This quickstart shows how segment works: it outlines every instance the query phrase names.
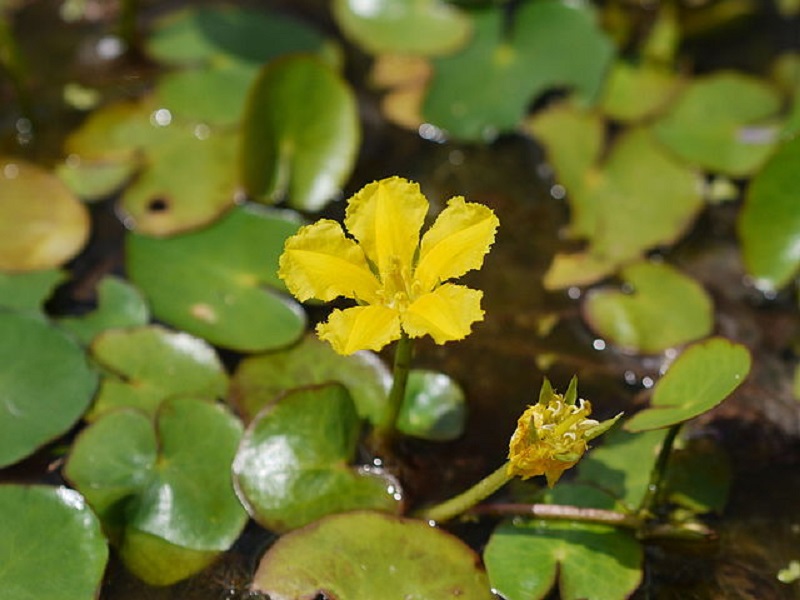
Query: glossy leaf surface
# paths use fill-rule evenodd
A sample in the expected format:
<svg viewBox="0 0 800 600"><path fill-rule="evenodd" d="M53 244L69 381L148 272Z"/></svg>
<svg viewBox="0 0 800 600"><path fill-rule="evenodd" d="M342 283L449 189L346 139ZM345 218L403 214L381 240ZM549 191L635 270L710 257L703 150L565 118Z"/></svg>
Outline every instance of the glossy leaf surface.
<svg viewBox="0 0 800 600"><path fill-rule="evenodd" d="M0 272L0 307L16 311L25 311L33 313L40 313L45 302L52 294L55 289L66 277L66 273L60 270L53 269L16 273L8 273Z"/></svg>
<svg viewBox="0 0 800 600"><path fill-rule="evenodd" d="M430 370L412 369L409 374L404 402L401 407L396 425L397 429L404 434L424 439L442 441L452 440L463 434L467 413L467 406L464 392L454 380L445 374Z"/></svg>

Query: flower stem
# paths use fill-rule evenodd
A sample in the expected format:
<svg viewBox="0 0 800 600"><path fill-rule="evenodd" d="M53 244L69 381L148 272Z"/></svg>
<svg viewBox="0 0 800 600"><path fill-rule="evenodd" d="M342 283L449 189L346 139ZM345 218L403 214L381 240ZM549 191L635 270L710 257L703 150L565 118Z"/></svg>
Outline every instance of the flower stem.
<svg viewBox="0 0 800 600"><path fill-rule="evenodd" d="M682 424L679 423L670 427L661 446L656 462L651 473L647 488L637 512L642 517L646 518L652 516L656 505L660 499L664 482L666 475L666 470L675 440L680 430Z"/></svg>
<svg viewBox="0 0 800 600"><path fill-rule="evenodd" d="M508 474L507 469L508 462L506 463L464 492L446 501L420 511L417 515L421 519L438 522L444 522L470 509L496 491L514 477Z"/></svg>
<svg viewBox="0 0 800 600"><path fill-rule="evenodd" d="M389 406L387 418L383 430L383 437L391 437L395 434L397 420L405 397L413 350L413 340L404 333L397 343L395 350L393 373L393 380L388 399Z"/></svg>

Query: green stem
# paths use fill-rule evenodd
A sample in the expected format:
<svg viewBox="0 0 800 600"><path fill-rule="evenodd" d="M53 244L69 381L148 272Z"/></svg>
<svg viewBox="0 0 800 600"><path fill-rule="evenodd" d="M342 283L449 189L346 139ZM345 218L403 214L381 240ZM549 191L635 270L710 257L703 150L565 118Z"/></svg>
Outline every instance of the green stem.
<svg viewBox="0 0 800 600"><path fill-rule="evenodd" d="M390 438L394 436L396 428L396 424L405 396L413 352L413 341L404 332L395 349L393 376L393 380L388 399L389 406L387 418L380 432L382 438Z"/></svg>
<svg viewBox="0 0 800 600"><path fill-rule="evenodd" d="M443 522L451 519L458 515L467 511L492 494L514 477L508 474L507 469L508 462L506 463L464 492L444 502L422 510L417 514L419 518L430 521Z"/></svg>
<svg viewBox="0 0 800 600"><path fill-rule="evenodd" d="M13 33L10 22L5 14L0 13L0 67L5 68L15 89L23 114L30 115L30 100L28 91L24 64L19 47Z"/></svg>
<svg viewBox="0 0 800 600"><path fill-rule="evenodd" d="M509 503L507 504L492 504L477 506L468 512L477 515L506 516L526 516L539 519L554 520L564 520L612 525L637 530L643 523L638 516L610 510L578 507L570 505L544 504L525 504Z"/></svg>
<svg viewBox="0 0 800 600"><path fill-rule="evenodd" d="M118 29L120 37L126 45L128 50L136 48L138 41L138 34L137 19L139 0L123 0L121 13L119 19Z"/></svg>
<svg viewBox="0 0 800 600"><path fill-rule="evenodd" d="M656 462L650 475L650 479L638 511L639 516L646 518L652 516L656 505L659 501L662 494L662 490L666 474L666 470L675 440L680 430L682 424L679 423L670 427L661 446Z"/></svg>

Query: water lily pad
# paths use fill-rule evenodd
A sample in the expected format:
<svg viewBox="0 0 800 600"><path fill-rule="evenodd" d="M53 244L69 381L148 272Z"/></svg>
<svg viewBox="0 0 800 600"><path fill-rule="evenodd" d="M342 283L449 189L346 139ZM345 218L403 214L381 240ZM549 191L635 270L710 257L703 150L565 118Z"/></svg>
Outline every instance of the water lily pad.
<svg viewBox="0 0 800 600"><path fill-rule="evenodd" d="M550 88L572 88L587 104L597 99L607 69L614 53L612 42L597 25L592 7L587 3L573 3L556 0L543 0L516 5L510 29L506 26L505 8L499 7L472 12L476 32L470 44L462 51L451 56L437 58L434 63L435 76L431 83L423 108L423 115L427 121L458 138L480 140L517 128L531 102Z"/></svg>
<svg viewBox="0 0 800 600"><path fill-rule="evenodd" d="M231 398L246 420L252 420L261 409L277 400L281 394L290 389L335 381L345 386L350 394L360 417L366 419L374 425L383 425L388 417L387 393L391 383L391 374L378 356L370 351L360 352L347 356L336 353L329 344L321 341L314 334L308 334L298 343L286 349L244 358L239 364L231 382Z"/></svg>
<svg viewBox="0 0 800 600"><path fill-rule="evenodd" d="M84 246L88 238L90 226L88 211L61 181L53 174L39 167L20 160L0 157L0 261L0 270L23 271L49 269L61 265L77 254Z"/></svg>
<svg viewBox="0 0 800 600"><path fill-rule="evenodd" d="M628 597L639 585L641 578L642 548L631 532L604 525L540 520L513 519L502 522L492 534L484 552L484 559L493 589L507 600L534 600L546 597L554 585L558 585L559 597L568 600L587 598L594 600L615 600ZM560 485L552 491L551 502L556 503L608 509L614 508L613 501L606 494L588 486Z"/></svg>
<svg viewBox="0 0 800 600"><path fill-rule="evenodd" d="M746 378L750 370L751 360L748 350L743 346L722 338L717 337L691 345L674 361L667 372L655 385L650 407L641 411L625 422L624 429L634 432L671 426L690 419L710 410L727 398Z"/></svg>
<svg viewBox="0 0 800 600"><path fill-rule="evenodd" d="M61 600L92 600L98 597L100 585L108 558L108 548L97 519L78 492L64 487L0 485L0 514L5 515L3 526L0 530L0 584L4 597L16 600L33 600L41 598L57 598Z"/></svg>
<svg viewBox="0 0 800 600"><path fill-rule="evenodd" d="M55 269L48 270L14 273L6 273L0 272L0 306L15 311L27 311L33 313L41 313L43 304L52 294L56 287L66 279L67 275L64 271Z"/></svg>
<svg viewBox="0 0 800 600"><path fill-rule="evenodd" d="M756 279L759 286L766 289L778 289L789 283L796 274L800 265L800 212L797 208L800 185L800 173L797 166L800 162L800 136L783 143L761 171L751 180L739 219L738 227L744 261L747 271Z"/></svg>
<svg viewBox="0 0 800 600"><path fill-rule="evenodd" d="M280 538L262 559L254 578L253 589L277 599L297 600L316 597L320 594L350 600L401 600L411 598L474 600L490 600L494 597L489 588L485 572L479 566L478 558L469 547L452 535L420 521L367 512L356 512L330 516Z"/></svg>
<svg viewBox="0 0 800 600"><path fill-rule="evenodd" d="M677 77L662 65L647 63L636 65L619 61L612 69L607 82L602 104L603 112L613 119L625 122L638 121L659 113L677 91Z"/></svg>
<svg viewBox="0 0 800 600"><path fill-rule="evenodd" d="M136 166L131 162L112 162L108 163L96 162L84 163L77 155L73 155L55 167L55 173L73 193L85 202L95 202L109 196L120 189L135 174Z"/></svg>
<svg viewBox="0 0 800 600"><path fill-rule="evenodd" d="M471 32L471 20L459 8L441 0L425 0L421 2L408 2L404 0L378 0L369 4L352 0L335 0L332 7L335 19L345 35L362 48L373 54L386 53L419 54L429 56L452 52L462 46L467 40Z"/></svg>
<svg viewBox="0 0 800 600"><path fill-rule="evenodd" d="M398 430L407 435L429 440L444 441L455 439L463 433L467 412L465 395L458 383L445 374L430 370L412 369L409 375L404 402L401 407L396 425Z"/></svg>
<svg viewBox="0 0 800 600"><path fill-rule="evenodd" d="M328 514L357 509L372 509L396 513L400 508L400 493L398 483L381 469L352 467L361 426L355 407L346 389L340 383L321 386L291 391L278 402L265 408L248 427L234 463L234 478L239 495L253 518L269 530L283 531L300 527Z"/></svg>
<svg viewBox="0 0 800 600"><path fill-rule="evenodd" d="M620 274L633 291L629 294L622 291L601 288L588 292L584 307L584 315L591 328L599 334L621 348L642 353L654 353L704 337L711 332L713 324L713 307L711 299L700 284L669 265L657 263L642 262L624 268Z"/></svg>
<svg viewBox="0 0 800 600"><path fill-rule="evenodd" d="M145 294L157 319L207 340L216 345L243 351L262 351L287 346L303 335L306 322L303 310L296 302L276 292L286 289L277 276L278 261L286 238L295 233L300 225L298 219L289 213L250 206L235 208L212 226L199 231L164 239L132 234L127 239L127 270L130 278Z"/></svg>
<svg viewBox="0 0 800 600"><path fill-rule="evenodd" d="M42 445L67 432L89 406L97 384L97 374L88 366L83 350L63 333L39 318L13 313L0 312L0 364L4 365L0 379L0 467L12 464L31 454Z"/></svg>
<svg viewBox="0 0 800 600"><path fill-rule="evenodd" d="M97 286L97 309L78 317L66 317L58 320L59 326L69 332L84 344L89 344L96 335L108 329L132 327L145 325L149 320L149 309L141 292L125 280L114 276L105 276Z"/></svg>
<svg viewBox="0 0 800 600"><path fill-rule="evenodd" d="M166 585L187 577L205 566L235 541L246 523L247 516L237 499L230 482L230 468L241 433L240 421L221 406L192 399L178 398L164 402L158 412L154 421L139 411L124 409L110 413L85 429L74 444L64 473L86 497L110 532L127 566L138 576L151 584Z"/></svg>
<svg viewBox="0 0 800 600"><path fill-rule="evenodd" d="M271 62L262 69L250 93L243 122L243 136L241 160L241 177L248 192L256 199L271 203L287 198L290 206L311 211L318 210L338 194L342 183L347 180L353 168L360 141L360 127L355 96L346 81L317 57L310 55L296 55Z"/></svg>
<svg viewBox="0 0 800 600"><path fill-rule="evenodd" d="M110 330L100 334L92 341L91 352L96 362L106 370L96 399L89 418L94 419L109 411L124 407L136 408L150 415L155 413L163 401L172 396L185 396L202 397L210 401L224 397L227 390L228 378L214 349L204 341L183 332L173 332L154 325L135 328Z"/></svg>
<svg viewBox="0 0 800 600"><path fill-rule="evenodd" d="M658 139L677 155L685 160L709 170L736 176L746 176L758 170L774 149L779 130L777 114L781 107L781 99L777 91L764 81L738 73L725 72L694 80L678 98L670 111L653 126Z"/></svg>

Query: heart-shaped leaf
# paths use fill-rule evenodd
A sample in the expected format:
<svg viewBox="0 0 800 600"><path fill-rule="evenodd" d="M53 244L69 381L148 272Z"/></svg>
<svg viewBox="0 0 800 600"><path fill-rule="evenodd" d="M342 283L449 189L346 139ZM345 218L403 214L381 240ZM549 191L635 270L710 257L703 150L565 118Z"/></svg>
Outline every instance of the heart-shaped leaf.
<svg viewBox="0 0 800 600"><path fill-rule="evenodd" d="M662 65L650 63L635 65L621 61L615 64L609 75L603 100L602 107L605 114L612 119L625 122L642 120L663 110L671 98L677 91L677 77Z"/></svg>
<svg viewBox="0 0 800 600"><path fill-rule="evenodd" d="M353 167L360 141L360 129L355 96L346 82L326 64L313 55L294 55L268 64L262 69L251 90L244 117L241 159L241 176L246 189L255 198L272 204L286 198L290 206L311 211L318 210L339 193L341 184L348 179Z"/></svg>
<svg viewBox="0 0 800 600"><path fill-rule="evenodd" d="M66 317L58 320L59 325L73 335L84 344L89 344L96 335L108 329L142 326L149 322L149 309L141 292L124 280L113 276L107 276L102 279L97 287L97 308L88 314L77 317Z"/></svg>
<svg viewBox="0 0 800 600"><path fill-rule="evenodd" d="M123 407L137 408L148 414L154 414L165 399L175 396L201 397L210 401L226 396L228 378L214 349L204 341L183 332L171 332L159 326L153 326L106 331L95 338L91 346L92 357L108 372L103 377L98 395L89 418L96 419L107 412Z"/></svg>
<svg viewBox="0 0 800 600"><path fill-rule="evenodd" d="M15 313L0 312L0 436L0 467L14 463L29 455L42 445L68 431L89 406L97 384L97 374L88 366L83 350L63 333L40 319Z"/></svg>
<svg viewBox="0 0 800 600"><path fill-rule="evenodd" d="M596 23L592 7L587 3L573 3L556 0L543 0L515 5L511 29L506 28L506 9L499 7L473 12L475 34L469 46L457 54L436 59L434 63L434 76L422 109L425 120L459 138L478 140L493 137L501 132L513 130L518 126L532 101L552 87L570 87L587 102L593 102L599 94L605 73L614 52L612 43Z"/></svg>
<svg viewBox="0 0 800 600"><path fill-rule="evenodd" d="M584 306L585 318L593 330L619 347L642 353L654 353L704 337L710 333L713 325L713 306L710 298L701 285L669 265L656 263L641 262L622 269L621 276L633 291L629 294L619 290L597 289L588 292Z"/></svg>
<svg viewBox="0 0 800 600"><path fill-rule="evenodd" d="M404 0L378 0L367 5L356 0L335 0L333 4L333 14L340 28L354 42L367 51L374 54L385 53L432 55L448 53L458 49L466 42L471 32L471 20L456 7L441 0L427 0L420 2L408 2Z"/></svg>
<svg viewBox="0 0 800 600"><path fill-rule="evenodd" d="M360 352L347 356L336 353L329 344L321 341L314 334L308 334L298 343L286 349L244 358L239 364L231 382L231 398L247 421L251 421L261 409L277 400L281 394L290 389L330 382L339 382L347 388L356 406L359 416L366 419L374 425L382 425L388 417L388 390L391 384L391 374L377 355L368 351Z"/></svg>
<svg viewBox="0 0 800 600"><path fill-rule="evenodd" d="M507 600L535 600L546 597L557 582L560 597L566 600L589 598L593 600L616 600L627 597L638 587L641 577L642 548L631 532L604 525L555 521L514 519L502 522L492 534L484 552L484 560L493 589ZM613 501L605 494L589 486L559 485L551 494L551 502L597 508L614 508Z"/></svg>
<svg viewBox="0 0 800 600"><path fill-rule="evenodd" d="M82 249L88 238L90 225L88 211L55 175L39 167L20 160L0 157L0 261L0 270L21 271L48 269L59 266L73 257Z"/></svg>
<svg viewBox="0 0 800 600"><path fill-rule="evenodd" d="M424 439L442 441L452 440L463 434L467 411L465 395L460 386L451 378L445 374L430 370L412 369L409 374L404 401L399 412L396 425L397 429L404 434Z"/></svg>
<svg viewBox="0 0 800 600"><path fill-rule="evenodd" d="M249 206L234 208L222 219L206 229L166 239L159 239L133 234L127 239L127 270L130 278L145 294L150 303L155 317L175 327L201 337L216 345L243 351L260 351L287 346L300 337L304 331L306 322L303 310L296 302L275 292L286 289L277 276L278 261L286 239L297 231L300 221L289 213Z"/></svg>
<svg viewBox="0 0 800 600"><path fill-rule="evenodd" d="M43 304L50 297L57 286L64 281L67 275L64 271L53 269L49 270L15 273L6 273L0 272L0 307L16 311L24 311L35 314L41 314Z"/></svg>
<svg viewBox="0 0 800 600"><path fill-rule="evenodd" d="M291 391L278 402L265 408L248 427L234 463L235 486L253 518L269 530L283 531L303 526L325 515L354 509L373 509L391 512L399 511L401 497L398 484L391 476L378 469L353 468L349 465L354 458L360 430L360 422L354 405L346 389L338 383Z"/></svg>
<svg viewBox="0 0 800 600"><path fill-rule="evenodd" d="M150 583L160 585L170 584L192 574L205 566L235 541L246 523L247 516L237 499L230 481L230 468L241 433L240 422L222 406L191 399L177 398L163 402L154 421L138 411L123 409L108 414L84 430L74 444L64 473L85 496L98 513L120 549L123 560L135 574Z"/></svg>
<svg viewBox="0 0 800 600"><path fill-rule="evenodd" d="M751 180L739 219L738 227L744 262L749 273L756 279L759 286L766 289L775 289L785 286L796 274L800 265L800 257L797 250L800 245L800 212L797 208L797 191L800 187L800 173L798 166L800 159L800 135L781 145L775 154L758 174Z"/></svg>
<svg viewBox="0 0 800 600"><path fill-rule="evenodd" d="M779 129L776 117L781 105L779 93L764 81L738 73L723 72L694 80L683 92L667 114L654 125L654 131L658 139L677 155L685 160L709 170L736 176L746 176L757 171L774 149Z"/></svg>
<svg viewBox="0 0 800 600"><path fill-rule="evenodd" d="M654 388L650 408L644 409L625 422L624 426L626 430L634 432L672 426L695 417L710 410L727 398L746 378L750 369L751 359L748 350L743 346L722 338L713 338L694 344L688 348L674 361L665 375L659 380Z"/></svg>
<svg viewBox="0 0 800 600"><path fill-rule="evenodd" d="M41 598L57 598L61 600L92 600L98 597L101 582L108 557L108 548L99 523L79 492L63 487L0 485L0 514L4 515L0 536L0 587L4 598L19 600L35 600Z"/></svg>
<svg viewBox="0 0 800 600"><path fill-rule="evenodd" d="M321 595L350 600L402 600L412 598L475 600L490 600L494 597L489 588L485 572L479 566L478 558L469 547L455 537L424 522L375 513L359 512L330 516L281 537L264 556L254 577L253 589L274 598L290 599L313 598Z"/></svg>

